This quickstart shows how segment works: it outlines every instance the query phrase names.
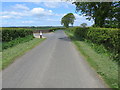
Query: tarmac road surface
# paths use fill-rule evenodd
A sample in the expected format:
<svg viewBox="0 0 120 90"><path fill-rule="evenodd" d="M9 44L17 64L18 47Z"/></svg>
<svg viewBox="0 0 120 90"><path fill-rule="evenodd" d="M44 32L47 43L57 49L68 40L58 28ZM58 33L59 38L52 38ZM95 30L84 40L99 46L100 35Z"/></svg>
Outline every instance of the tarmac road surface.
<svg viewBox="0 0 120 90"><path fill-rule="evenodd" d="M69 39L62 30L59 30L54 33L44 34L45 37L47 37L47 39L39 45L19 58L12 64L2 72L2 87L5 88L104 88L106 87L104 83L98 76L93 69L91 69L87 62L84 60L82 58L79 54L75 47L71 42Z"/></svg>

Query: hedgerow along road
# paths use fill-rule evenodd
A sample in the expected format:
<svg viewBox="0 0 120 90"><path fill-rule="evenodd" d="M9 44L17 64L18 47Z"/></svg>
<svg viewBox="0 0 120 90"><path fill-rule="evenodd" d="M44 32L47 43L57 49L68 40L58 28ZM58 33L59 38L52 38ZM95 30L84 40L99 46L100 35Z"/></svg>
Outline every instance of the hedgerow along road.
<svg viewBox="0 0 120 90"><path fill-rule="evenodd" d="M12 64L2 72L2 84L3 88L106 88L106 86L102 80L100 79L96 73L88 64L79 54L75 47L70 40L62 30L59 30L54 33L45 34L44 36L48 38L47 39L39 45L19 58Z"/></svg>

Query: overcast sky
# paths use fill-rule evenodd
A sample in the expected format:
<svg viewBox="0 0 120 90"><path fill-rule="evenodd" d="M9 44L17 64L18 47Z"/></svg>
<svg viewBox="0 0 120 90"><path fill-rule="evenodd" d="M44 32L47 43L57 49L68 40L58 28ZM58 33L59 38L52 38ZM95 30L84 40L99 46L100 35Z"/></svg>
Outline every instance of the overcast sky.
<svg viewBox="0 0 120 90"><path fill-rule="evenodd" d="M83 16L81 16L77 13L75 13L75 5L74 5L69 2L2 2L2 10L0 12L0 19L2 19L2 26L59 26L61 25L60 21L63 16L68 13L74 13L74 14L76 18L74 25L74 26L78 26L82 23L87 23L89 27L90 26L93 24L93 21L89 21L85 19L87 18Z"/></svg>

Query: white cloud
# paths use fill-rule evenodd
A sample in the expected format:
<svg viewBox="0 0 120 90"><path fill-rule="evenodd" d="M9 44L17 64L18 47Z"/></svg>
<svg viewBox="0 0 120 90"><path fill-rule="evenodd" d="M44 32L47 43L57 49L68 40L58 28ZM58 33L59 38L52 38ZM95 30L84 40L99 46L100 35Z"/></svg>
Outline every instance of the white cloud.
<svg viewBox="0 0 120 90"><path fill-rule="evenodd" d="M43 5L49 8L57 8L61 6L62 7L69 8L71 6L75 6L70 2L46 2L42 3L45 4ZM39 4L41 3L36 3Z"/></svg>
<svg viewBox="0 0 120 90"><path fill-rule="evenodd" d="M12 11L13 12L8 12L8 14L13 15L20 16L24 16L24 13Z"/></svg>
<svg viewBox="0 0 120 90"><path fill-rule="evenodd" d="M59 7L60 3L59 5L59 2L44 2L44 4L46 7L53 8Z"/></svg>
<svg viewBox="0 0 120 90"><path fill-rule="evenodd" d="M59 19L51 18L45 19L48 21L54 22L58 22L62 20Z"/></svg>
<svg viewBox="0 0 120 90"><path fill-rule="evenodd" d="M8 11L0 12L1 16L1 18L5 19L12 18L21 18L27 16L34 16L35 14L35 18L40 17L49 16L54 15L52 11L53 10L47 10L43 8L37 7L39 8L34 8L30 10L24 11Z"/></svg>
<svg viewBox="0 0 120 90"><path fill-rule="evenodd" d="M33 8L30 12L32 12L30 13L34 15L41 16L52 15L53 14L52 10L46 10L43 8L39 8L41 7L37 8Z"/></svg>
<svg viewBox="0 0 120 90"><path fill-rule="evenodd" d="M41 14L39 13L44 12L44 9L42 8L34 8L30 11L34 14Z"/></svg>
<svg viewBox="0 0 120 90"><path fill-rule="evenodd" d="M12 17L8 15L4 16L0 16L0 18L4 19L8 19Z"/></svg>
<svg viewBox="0 0 120 90"><path fill-rule="evenodd" d="M11 25L13 25L13 23L15 23L15 25L17 24L26 25L28 24L31 25L33 24L38 25L36 24L45 25L43 24L47 25L45 24L50 25L54 25L58 24L60 25L61 18L66 14L60 13L62 14L54 13L52 10L39 7L36 7L31 9L26 6L24 5L26 4L17 4L13 6L17 9L13 9L12 7L11 11L6 11L0 12L0 18L6 19L2 21L9 21L9 19L13 21L15 21L17 22L11 22ZM67 3L53 2L42 2L43 5L46 4L46 6L51 8L55 8L60 6L61 7L66 7L70 8L68 6L72 5L71 3ZM87 23L85 22L89 23L90 22L85 19L86 17L81 16L75 13L74 14L76 18L75 23L75 25L79 25L84 22ZM13 20L15 19L17 18L17 20ZM38 6L37 4L36 6ZM28 19L29 17L29 21ZM19 18L21 19L18 19Z"/></svg>
<svg viewBox="0 0 120 90"><path fill-rule="evenodd" d="M79 14L74 13L74 15L76 18L77 19L84 17L81 15L77 15Z"/></svg>
<svg viewBox="0 0 120 90"><path fill-rule="evenodd" d="M6 11L4 12L0 12L0 14L1 14L3 19L7 19L10 18L8 19L13 18L22 18L22 16L26 16L30 15L27 11L21 12L12 11L8 12L10 11Z"/></svg>
<svg viewBox="0 0 120 90"><path fill-rule="evenodd" d="M34 21L23 21L21 22L25 24L28 23L26 24L34 23Z"/></svg>
<svg viewBox="0 0 120 90"><path fill-rule="evenodd" d="M86 20L87 17L83 15L81 15L74 13L75 18L76 16L75 25L77 25L78 26L83 23L87 23L87 26L90 26L94 24L94 22L95 21L91 20L92 21Z"/></svg>
<svg viewBox="0 0 120 90"><path fill-rule="evenodd" d="M61 0L1 0L1 2L54 2L52 1L57 2L61 2ZM63 0L63 1L64 1L65 0Z"/></svg>
<svg viewBox="0 0 120 90"><path fill-rule="evenodd" d="M29 10L29 8L23 4L16 4L16 5L12 7L15 9L20 9L25 10Z"/></svg>

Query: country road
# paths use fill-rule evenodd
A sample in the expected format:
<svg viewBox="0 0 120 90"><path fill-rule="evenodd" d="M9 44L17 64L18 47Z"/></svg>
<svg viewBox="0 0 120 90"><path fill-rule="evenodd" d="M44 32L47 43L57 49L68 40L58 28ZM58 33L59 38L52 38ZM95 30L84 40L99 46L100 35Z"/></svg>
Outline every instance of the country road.
<svg viewBox="0 0 120 90"><path fill-rule="evenodd" d="M2 87L5 88L105 88L104 82L100 79L94 71L94 70L90 68L90 67L86 61L82 59L75 47L69 39L62 30L60 30L53 33L46 34L43 36L47 37L47 39L39 45L35 47L35 48L28 52L26 54L19 58L12 64L2 72Z"/></svg>

